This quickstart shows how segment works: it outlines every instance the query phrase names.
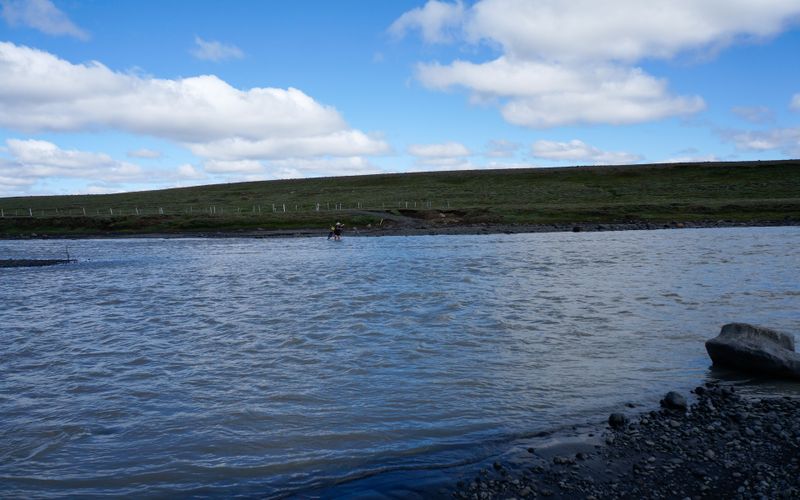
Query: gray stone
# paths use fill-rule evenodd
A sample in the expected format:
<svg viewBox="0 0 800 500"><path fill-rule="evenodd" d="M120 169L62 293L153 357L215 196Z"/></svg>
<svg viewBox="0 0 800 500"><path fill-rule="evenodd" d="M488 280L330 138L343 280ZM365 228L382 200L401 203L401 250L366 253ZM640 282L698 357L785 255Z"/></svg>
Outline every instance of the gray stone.
<svg viewBox="0 0 800 500"><path fill-rule="evenodd" d="M618 413L612 413L609 417L608 421L609 425L613 428L620 428L624 426L627 422L627 418L624 414Z"/></svg>
<svg viewBox="0 0 800 500"><path fill-rule="evenodd" d="M720 334L716 337L707 341L705 345L708 353L714 364L741 371L752 372L779 377L800 379L800 354L795 352L794 339L791 335L765 328L742 323L731 323L722 327Z"/></svg>
<svg viewBox="0 0 800 500"><path fill-rule="evenodd" d="M682 411L686 411L687 407L687 403L685 398L680 394L674 391L669 391L666 395L660 402L661 406L670 409L678 410Z"/></svg>

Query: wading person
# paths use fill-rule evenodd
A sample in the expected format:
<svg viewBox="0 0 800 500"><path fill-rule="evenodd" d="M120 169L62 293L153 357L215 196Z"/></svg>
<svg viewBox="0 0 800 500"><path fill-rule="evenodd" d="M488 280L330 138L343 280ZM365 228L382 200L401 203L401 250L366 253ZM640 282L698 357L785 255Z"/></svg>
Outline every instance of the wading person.
<svg viewBox="0 0 800 500"><path fill-rule="evenodd" d="M340 240L341 238L342 231L344 224L340 223L341 222L336 222L336 224L330 228L330 233L329 231L328 237L329 241L333 236L334 240Z"/></svg>

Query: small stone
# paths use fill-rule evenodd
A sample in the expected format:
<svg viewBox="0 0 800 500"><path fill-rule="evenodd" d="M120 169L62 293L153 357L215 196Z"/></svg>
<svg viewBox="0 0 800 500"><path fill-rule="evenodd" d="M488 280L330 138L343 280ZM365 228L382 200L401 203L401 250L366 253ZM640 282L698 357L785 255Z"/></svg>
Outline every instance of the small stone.
<svg viewBox="0 0 800 500"><path fill-rule="evenodd" d="M609 417L608 421L609 425L613 428L620 428L624 426L627 422L627 418L624 414L620 413L612 413Z"/></svg>
<svg viewBox="0 0 800 500"><path fill-rule="evenodd" d="M669 391L666 395L660 402L662 406L668 409L683 411L686 411L687 407L687 403L685 398L680 394L674 391Z"/></svg>
<svg viewBox="0 0 800 500"><path fill-rule="evenodd" d="M704 453L704 456L709 459L714 459L715 457L716 456L714 451L710 449Z"/></svg>

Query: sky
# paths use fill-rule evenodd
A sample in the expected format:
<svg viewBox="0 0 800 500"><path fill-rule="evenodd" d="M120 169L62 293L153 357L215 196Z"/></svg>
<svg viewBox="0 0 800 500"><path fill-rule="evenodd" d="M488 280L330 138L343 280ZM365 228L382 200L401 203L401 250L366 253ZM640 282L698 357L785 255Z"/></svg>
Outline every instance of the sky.
<svg viewBox="0 0 800 500"><path fill-rule="evenodd" d="M473 1L275 0L0 0L0 196L105 193L257 180L445 170L800 158L800 0L477 0Z"/></svg>

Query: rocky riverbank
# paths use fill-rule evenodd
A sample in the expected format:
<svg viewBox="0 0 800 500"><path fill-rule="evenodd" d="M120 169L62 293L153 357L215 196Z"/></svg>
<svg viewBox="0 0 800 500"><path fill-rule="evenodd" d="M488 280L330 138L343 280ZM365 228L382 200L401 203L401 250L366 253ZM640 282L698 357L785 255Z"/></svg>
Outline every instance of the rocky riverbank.
<svg viewBox="0 0 800 500"><path fill-rule="evenodd" d="M672 393L662 401L662 409L641 414L630 420L621 414L612 415L602 441L576 453L555 455L530 448L525 465L497 463L480 471L473 479L461 480L450 494L457 499L524 498L546 497L555 499L722 498L740 499L761 498L800 498L800 399L792 397L763 398L741 397L733 387L709 383L693 390L695 403L688 405L683 397Z"/></svg>

